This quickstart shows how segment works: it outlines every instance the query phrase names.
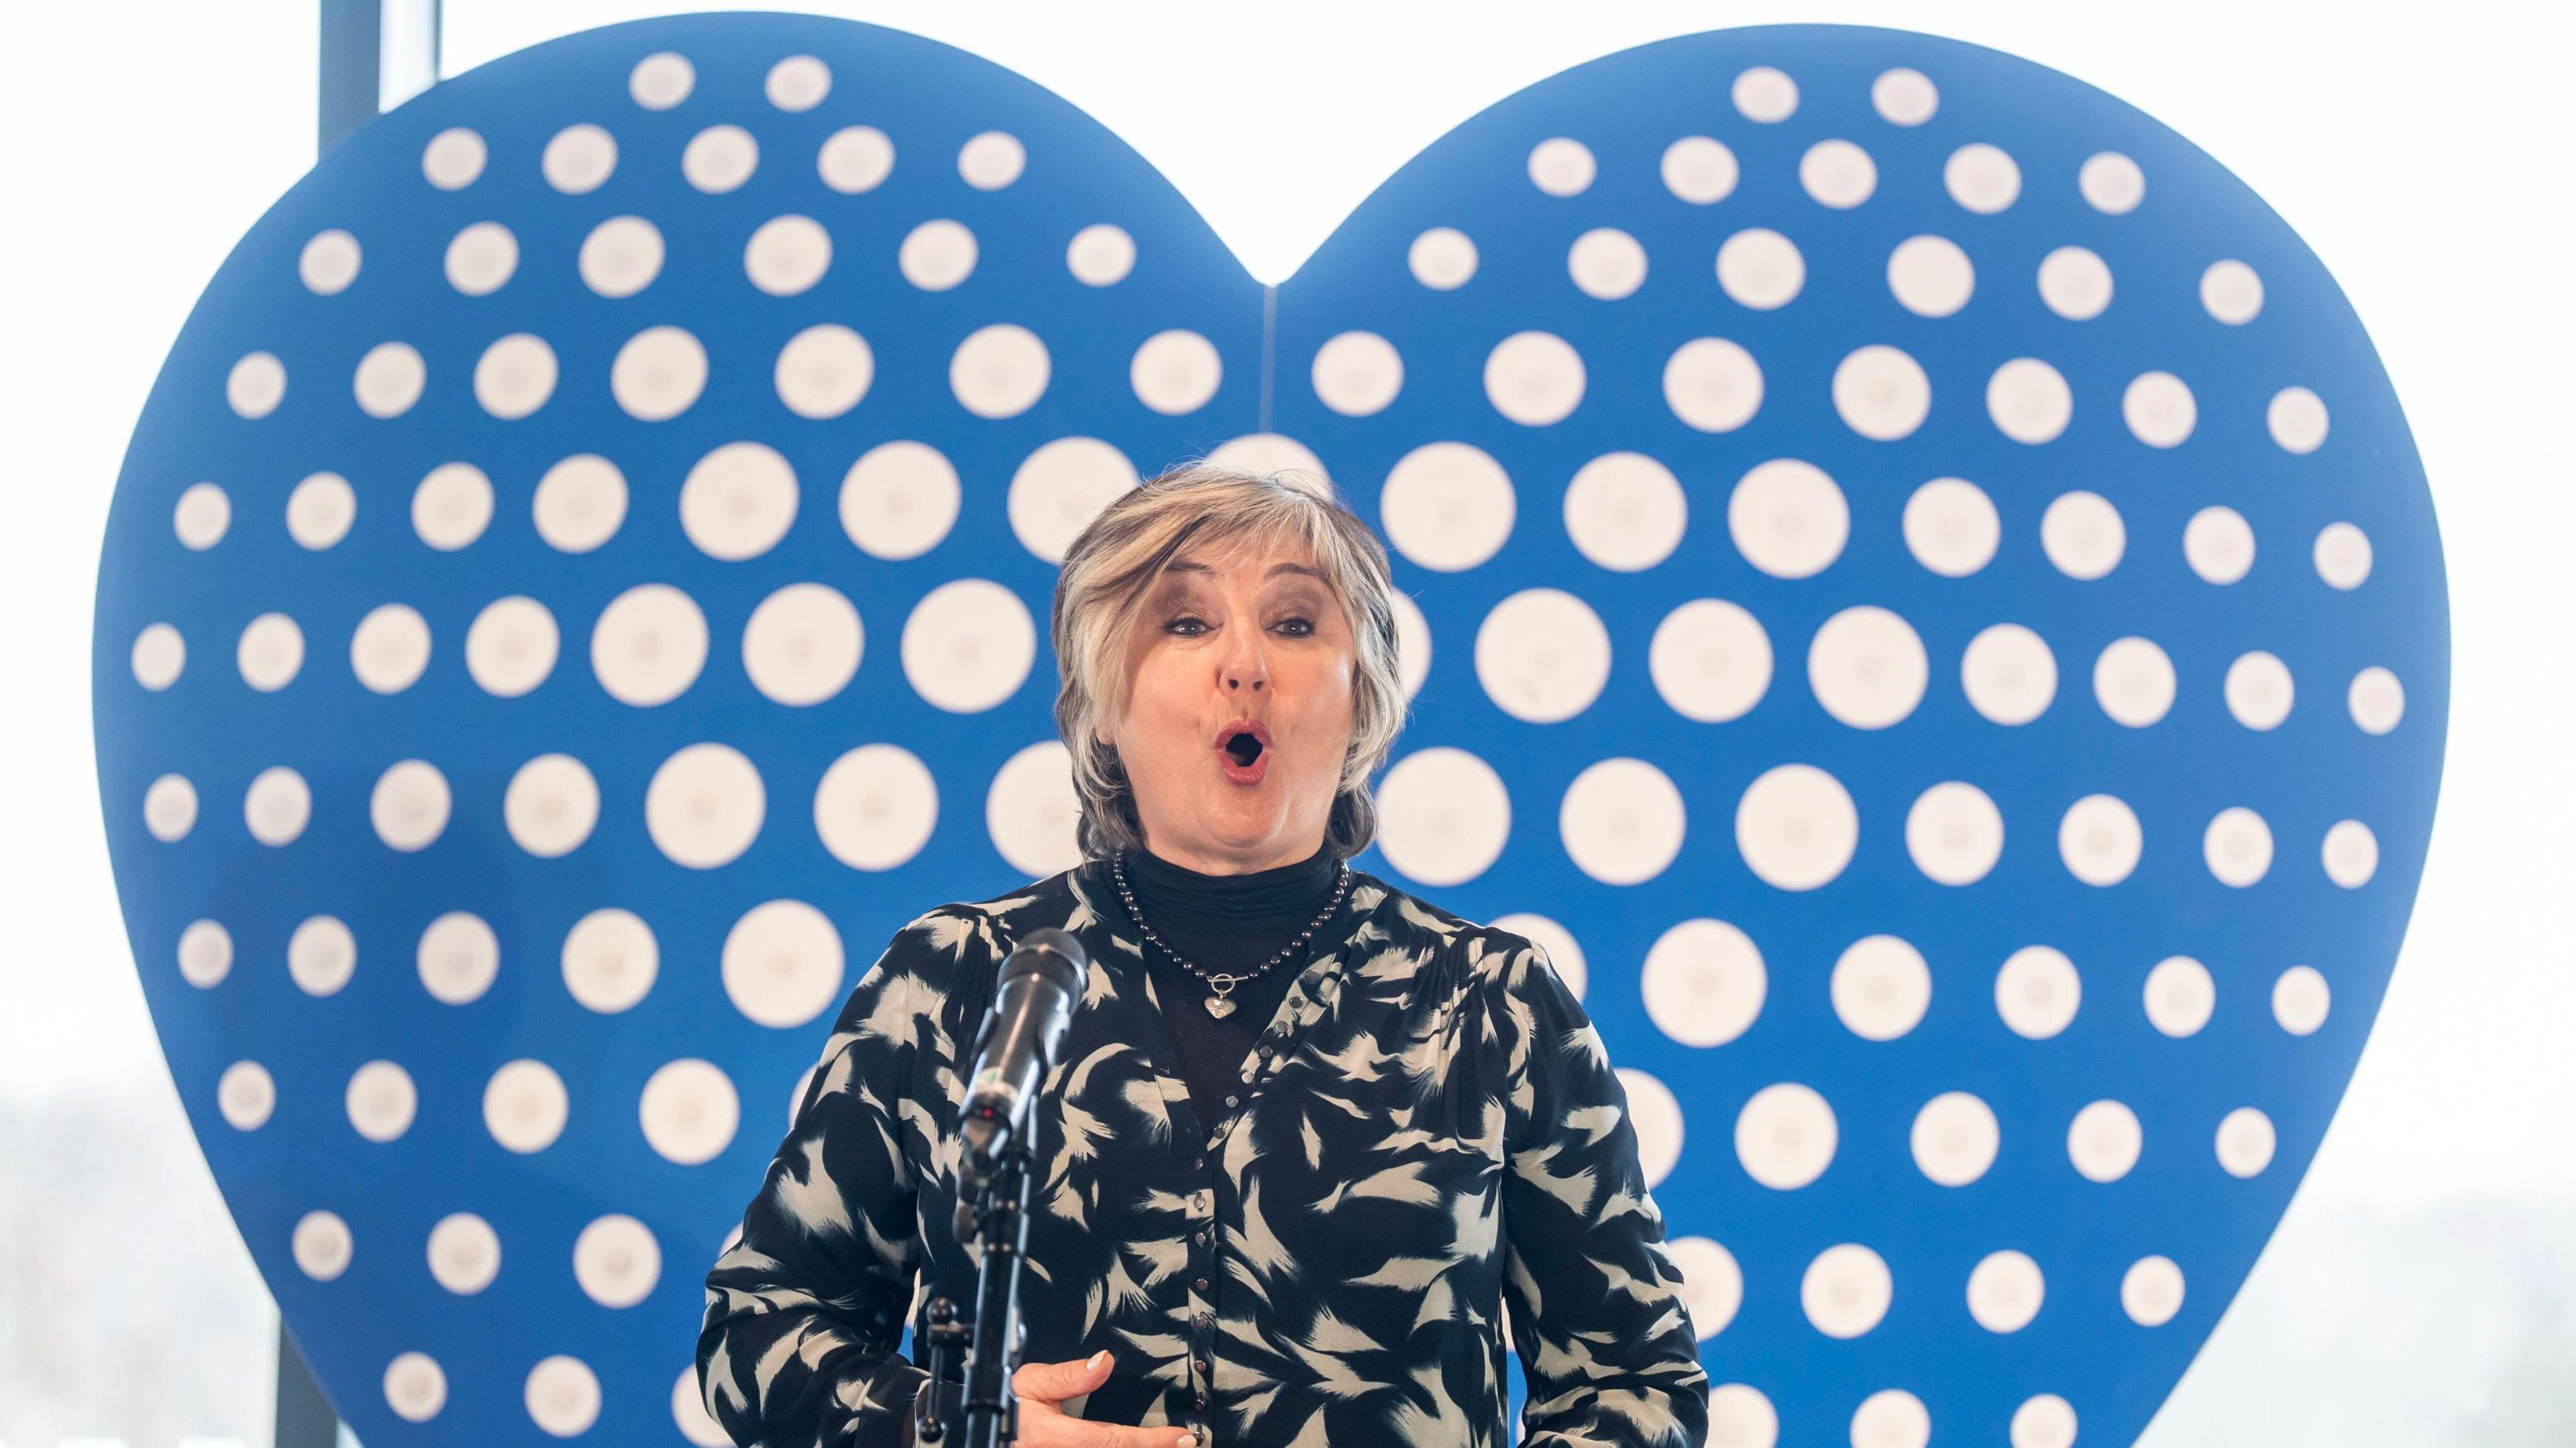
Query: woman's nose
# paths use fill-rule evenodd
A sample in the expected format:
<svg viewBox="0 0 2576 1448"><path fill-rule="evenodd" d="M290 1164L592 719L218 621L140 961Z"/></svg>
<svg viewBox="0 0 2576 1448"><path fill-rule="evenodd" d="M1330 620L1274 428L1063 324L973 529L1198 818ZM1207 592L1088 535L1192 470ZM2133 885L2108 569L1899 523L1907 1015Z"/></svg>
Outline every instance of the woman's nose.
<svg viewBox="0 0 2576 1448"><path fill-rule="evenodd" d="M1259 691L1266 683L1266 662L1258 639L1238 635L1225 652L1222 664L1222 679L1229 690Z"/></svg>

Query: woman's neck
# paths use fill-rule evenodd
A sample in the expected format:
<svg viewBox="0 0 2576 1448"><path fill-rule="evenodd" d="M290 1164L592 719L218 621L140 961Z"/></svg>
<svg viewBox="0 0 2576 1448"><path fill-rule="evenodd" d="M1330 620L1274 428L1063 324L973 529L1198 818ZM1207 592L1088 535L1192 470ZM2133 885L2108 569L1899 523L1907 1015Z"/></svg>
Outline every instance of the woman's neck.
<svg viewBox="0 0 2576 1448"><path fill-rule="evenodd" d="M1310 922L1334 891L1340 862L1326 844L1303 860L1255 871L1230 874L1207 873L1166 859L1148 849L1129 849L1124 856L1125 874L1141 909L1157 929L1258 931L1281 928L1293 930Z"/></svg>

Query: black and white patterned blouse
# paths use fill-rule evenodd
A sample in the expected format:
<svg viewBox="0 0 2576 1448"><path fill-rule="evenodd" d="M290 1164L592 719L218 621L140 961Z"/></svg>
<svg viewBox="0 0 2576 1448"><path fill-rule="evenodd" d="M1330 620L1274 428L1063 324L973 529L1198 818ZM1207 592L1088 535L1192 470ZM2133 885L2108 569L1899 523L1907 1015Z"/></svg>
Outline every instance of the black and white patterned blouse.
<svg viewBox="0 0 2576 1448"><path fill-rule="evenodd" d="M1088 983L1038 1103L1022 1361L1063 1361L1111 1350L1113 1376L1063 1409L1094 1421L1196 1427L1214 1445L1508 1445L1506 1351L1518 1352L1526 1384L1525 1441L1534 1447L1701 1444L1709 1390L1659 1208L1644 1185L1624 1093L1591 1020L1533 941L1463 919L1355 869L1337 945L1307 962L1222 1103L1193 1101L1174 1068L1141 940L1098 859L1003 896L939 907L906 924L852 990L735 1243L712 1266L697 1356L708 1411L739 1445L902 1445L922 1369L898 1352L907 1319L920 1335L933 1291L972 1313L977 1259L952 1234L962 1076L1002 958L1031 929L1072 931L1092 957Z"/></svg>

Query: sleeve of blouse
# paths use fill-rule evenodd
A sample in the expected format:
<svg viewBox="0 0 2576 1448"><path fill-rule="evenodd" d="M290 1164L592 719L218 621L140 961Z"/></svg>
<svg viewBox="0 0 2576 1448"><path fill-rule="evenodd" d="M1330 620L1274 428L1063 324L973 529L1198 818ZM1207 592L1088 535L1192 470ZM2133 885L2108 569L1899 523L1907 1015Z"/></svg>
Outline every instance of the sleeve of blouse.
<svg viewBox="0 0 2576 1448"><path fill-rule="evenodd" d="M939 1048L938 1004L968 929L934 910L905 925L848 995L786 1134L744 1216L739 1242L722 1254L706 1277L706 1305L695 1353L705 1408L735 1444L780 1448L881 1448L912 1443L911 1410L918 1387L929 1375L899 1353L925 1251L916 1231L917 1182L903 1146L906 1111L922 1052Z"/></svg>
<svg viewBox="0 0 2576 1448"><path fill-rule="evenodd" d="M1626 1096L1593 1022L1536 943L1517 947L1503 973L1502 1021L1510 1054L1504 1145L1508 1160L1502 1184L1506 1254L1504 1288L1512 1338L1527 1387L1524 1448L1620 1445L1694 1448L1707 1437L1709 1383L1681 1294L1682 1274L1665 1245L1665 1220L1644 1182Z"/></svg>

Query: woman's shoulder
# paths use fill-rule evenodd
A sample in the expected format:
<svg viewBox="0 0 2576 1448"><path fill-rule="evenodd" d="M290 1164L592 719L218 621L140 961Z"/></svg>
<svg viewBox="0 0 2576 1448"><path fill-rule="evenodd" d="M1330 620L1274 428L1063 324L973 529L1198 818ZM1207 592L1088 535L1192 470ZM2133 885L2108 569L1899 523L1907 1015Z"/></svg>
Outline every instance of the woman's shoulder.
<svg viewBox="0 0 2576 1448"><path fill-rule="evenodd" d="M1375 917L1388 945L1406 949L1428 968L1433 979L1451 984L1472 983L1479 991L1521 994L1557 978L1545 947L1534 938L1502 926L1470 919L1439 903L1367 873L1354 870L1354 892L1367 889L1383 893Z"/></svg>

